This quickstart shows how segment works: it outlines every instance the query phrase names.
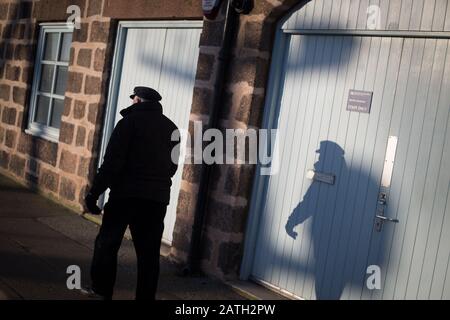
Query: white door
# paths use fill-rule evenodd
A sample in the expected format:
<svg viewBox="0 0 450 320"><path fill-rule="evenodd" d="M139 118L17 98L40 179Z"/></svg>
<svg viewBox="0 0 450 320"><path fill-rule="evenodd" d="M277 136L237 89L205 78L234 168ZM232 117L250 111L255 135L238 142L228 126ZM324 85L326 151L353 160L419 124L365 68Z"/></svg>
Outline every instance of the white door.
<svg viewBox="0 0 450 320"><path fill-rule="evenodd" d="M450 298L449 262L450 254L450 208L448 204L450 175L450 108L450 52L448 39L320 35L290 35L286 47L276 125L279 131L280 168L278 173L265 180L259 209L254 213L260 216L251 275L254 279L305 299L407 299ZM350 90L358 90L373 94L370 112L348 111ZM367 267L377 265L381 271L380 289L367 287ZM386 159L395 161L383 189L382 182ZM377 215L399 220L385 222L379 229ZM309 169L323 174L317 181L309 179ZM386 205L379 205L381 191L386 194Z"/></svg>
<svg viewBox="0 0 450 320"><path fill-rule="evenodd" d="M199 49L199 44L202 22L120 22L116 49L112 82L108 107L108 112L102 149L104 152L108 140L113 128L121 118L120 111L132 104L129 96L135 86L147 86L156 89L162 96L163 113L169 118L181 129L188 129ZM171 197L166 216L163 240L166 244L171 244L173 230L176 218L176 211L182 176L182 163L172 180ZM106 194L103 203L105 203L108 195Z"/></svg>

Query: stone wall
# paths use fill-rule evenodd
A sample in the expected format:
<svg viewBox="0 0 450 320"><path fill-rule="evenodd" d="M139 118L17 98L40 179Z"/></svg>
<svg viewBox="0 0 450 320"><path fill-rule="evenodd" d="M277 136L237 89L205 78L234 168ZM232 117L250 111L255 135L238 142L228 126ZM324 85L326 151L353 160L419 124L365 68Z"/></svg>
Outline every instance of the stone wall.
<svg viewBox="0 0 450 320"><path fill-rule="evenodd" d="M261 124L272 49L277 21L299 2L294 0L279 1L275 0L257 0L250 15L240 15L239 26L235 41L231 63L227 70L226 97L224 106L220 113L219 129L234 129L259 128ZM254 174L256 165L224 165L214 166L207 201L206 218L202 243L202 270L221 278L237 278L243 254L243 246ZM194 92L194 97L190 119L192 128L194 121L203 121L205 129L208 121L214 90L214 85L220 48L221 33L224 23L224 3L218 19L211 21L205 21L204 28L200 44L200 54ZM188 253L190 238L198 192L201 170L200 165L189 165L184 168L182 185L177 212L177 218L174 234L174 246L172 250L176 258L186 261Z"/></svg>
<svg viewBox="0 0 450 320"><path fill-rule="evenodd" d="M202 19L202 1L194 0L173 0L169 1L165 0L129 0L125 1L121 0L106 0L104 10L104 16L110 17L114 19L140 19L151 20L155 19L160 20Z"/></svg>

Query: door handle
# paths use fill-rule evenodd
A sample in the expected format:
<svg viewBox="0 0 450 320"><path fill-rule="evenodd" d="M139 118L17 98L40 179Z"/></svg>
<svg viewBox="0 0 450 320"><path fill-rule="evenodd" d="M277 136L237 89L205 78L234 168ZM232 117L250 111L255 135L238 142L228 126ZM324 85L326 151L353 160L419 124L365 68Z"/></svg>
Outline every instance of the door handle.
<svg viewBox="0 0 450 320"><path fill-rule="evenodd" d="M379 215L376 215L377 218L381 220L389 222L398 223L399 221L398 219L394 219Z"/></svg>

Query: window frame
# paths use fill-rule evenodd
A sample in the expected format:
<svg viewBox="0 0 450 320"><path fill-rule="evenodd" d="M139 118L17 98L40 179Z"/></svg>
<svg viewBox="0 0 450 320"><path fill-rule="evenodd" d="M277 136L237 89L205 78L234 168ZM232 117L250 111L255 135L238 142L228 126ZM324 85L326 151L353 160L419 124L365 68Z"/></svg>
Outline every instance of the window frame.
<svg viewBox="0 0 450 320"><path fill-rule="evenodd" d="M39 23L40 28L37 48L34 65L34 71L28 121L28 126L25 132L32 135L40 137L53 142L59 142L60 129L39 123L34 121L37 109L37 101L43 66L42 60L44 61L45 38L48 33L73 33L74 29L73 24L67 23ZM65 95L58 95L52 92L56 86L57 68L59 66L69 67L70 63L70 58L68 62L52 61L51 65L55 66L52 81L51 94L40 94L43 96L49 97L50 99L54 98L65 99ZM60 54L62 38L62 36L59 36L57 45L58 55ZM52 114L53 108L52 106L48 113L48 117L50 118Z"/></svg>

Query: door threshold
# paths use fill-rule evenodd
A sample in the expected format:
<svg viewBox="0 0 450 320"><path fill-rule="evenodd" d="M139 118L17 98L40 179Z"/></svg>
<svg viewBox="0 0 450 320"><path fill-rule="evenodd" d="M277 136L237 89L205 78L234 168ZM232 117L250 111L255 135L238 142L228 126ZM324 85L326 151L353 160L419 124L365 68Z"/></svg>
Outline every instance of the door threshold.
<svg viewBox="0 0 450 320"><path fill-rule="evenodd" d="M289 298L271 290L250 280L249 281L239 280L235 280L233 281L226 281L225 283L229 286L236 292L240 295L249 300L290 300Z"/></svg>

